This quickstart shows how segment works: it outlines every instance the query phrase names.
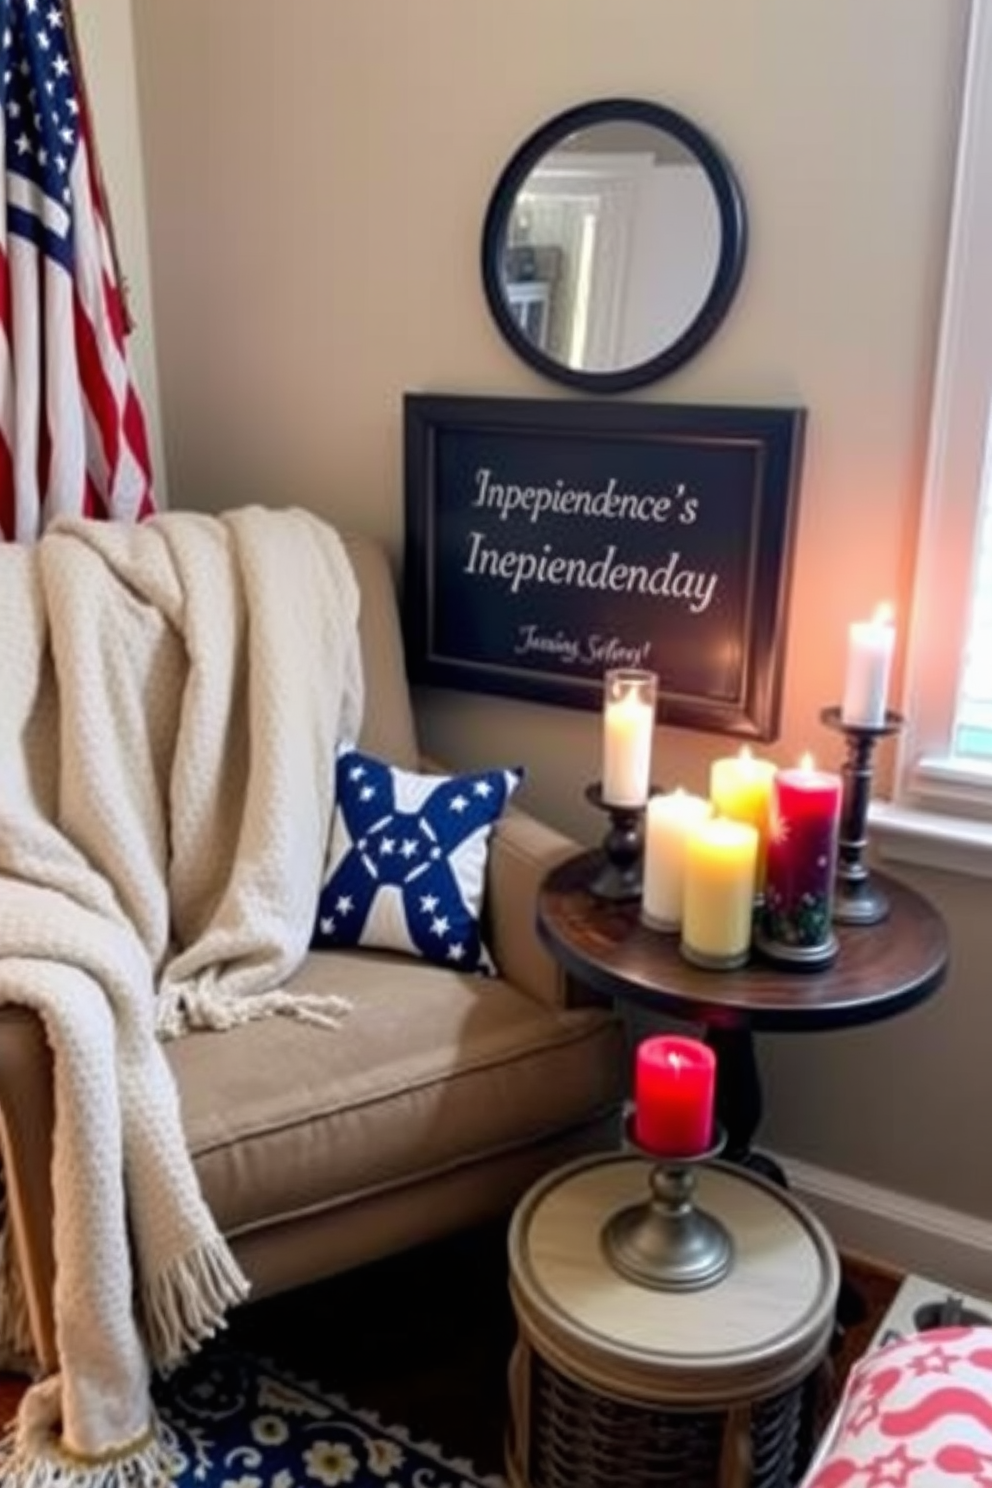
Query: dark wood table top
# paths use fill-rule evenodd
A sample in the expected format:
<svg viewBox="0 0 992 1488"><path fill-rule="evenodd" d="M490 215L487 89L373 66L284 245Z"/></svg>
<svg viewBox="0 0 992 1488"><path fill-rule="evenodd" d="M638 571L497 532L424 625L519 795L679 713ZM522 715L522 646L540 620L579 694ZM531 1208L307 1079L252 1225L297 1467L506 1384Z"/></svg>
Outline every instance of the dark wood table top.
<svg viewBox="0 0 992 1488"><path fill-rule="evenodd" d="M640 902L612 903L595 897L587 886L602 860L598 849L568 859L548 874L538 898L538 927L542 940L565 970L586 986L609 997L622 997L679 1017L719 1026L774 1030L829 1029L863 1024L902 1012L935 992L945 978L949 959L947 929L942 917L928 900L899 881L873 872L873 881L883 888L891 904L888 919L872 927L835 925L841 949L832 967L812 971L778 967L754 954L746 965L736 970L706 970L690 964L680 955L678 934L657 931L640 923Z"/></svg>

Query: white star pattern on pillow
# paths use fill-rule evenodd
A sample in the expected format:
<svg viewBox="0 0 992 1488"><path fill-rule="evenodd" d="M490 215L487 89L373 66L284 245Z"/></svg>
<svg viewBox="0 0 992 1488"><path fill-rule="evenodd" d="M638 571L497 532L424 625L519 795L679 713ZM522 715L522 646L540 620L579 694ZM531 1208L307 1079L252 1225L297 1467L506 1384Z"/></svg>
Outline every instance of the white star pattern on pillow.
<svg viewBox="0 0 992 1488"><path fill-rule="evenodd" d="M461 970L493 971L492 960L482 942L479 924L491 828L522 779L523 769L497 770L457 776L418 774L396 768L345 745L338 755L336 812L333 821L328 873L320 898L313 940L314 948L360 945L404 952Z"/></svg>

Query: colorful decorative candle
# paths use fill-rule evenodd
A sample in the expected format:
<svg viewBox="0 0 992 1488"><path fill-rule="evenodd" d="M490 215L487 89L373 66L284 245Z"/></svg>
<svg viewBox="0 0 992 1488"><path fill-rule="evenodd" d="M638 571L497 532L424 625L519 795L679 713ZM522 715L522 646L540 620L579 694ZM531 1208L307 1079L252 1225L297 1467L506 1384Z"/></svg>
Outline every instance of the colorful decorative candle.
<svg viewBox="0 0 992 1488"><path fill-rule="evenodd" d="M662 930L677 930L682 920L686 838L692 829L711 815L710 801L677 788L671 792L652 796L647 805L641 918L650 927Z"/></svg>
<svg viewBox="0 0 992 1488"><path fill-rule="evenodd" d="M798 768L778 771L773 786L764 898L758 941L763 952L795 963L821 964L836 955L836 940L830 927L837 856L842 790L841 776L816 769L807 755Z"/></svg>
<svg viewBox="0 0 992 1488"><path fill-rule="evenodd" d="M754 826L717 816L696 826L686 837L685 852L681 952L685 959L703 967L726 968L742 965L748 958L751 938L759 832Z"/></svg>
<svg viewBox="0 0 992 1488"><path fill-rule="evenodd" d="M888 683L895 642L892 606L879 605L870 621L852 623L849 630L846 673L840 721L853 726L876 727L885 722Z"/></svg>
<svg viewBox="0 0 992 1488"><path fill-rule="evenodd" d="M637 807L645 805L649 791L658 679L654 673L637 669L617 669L606 672L604 683L602 797L606 805Z"/></svg>
<svg viewBox="0 0 992 1488"><path fill-rule="evenodd" d="M705 1152L712 1144L716 1072L716 1059L713 1050L699 1040L677 1035L662 1035L643 1040L636 1050L634 1089L634 1135L638 1145L659 1156L690 1157Z"/></svg>
<svg viewBox="0 0 992 1488"><path fill-rule="evenodd" d="M754 757L746 744L736 756L713 760L710 772L710 795L715 815L746 822L756 827L759 834L758 858L756 868L756 890L760 894L763 888L772 783L777 767L773 761Z"/></svg>

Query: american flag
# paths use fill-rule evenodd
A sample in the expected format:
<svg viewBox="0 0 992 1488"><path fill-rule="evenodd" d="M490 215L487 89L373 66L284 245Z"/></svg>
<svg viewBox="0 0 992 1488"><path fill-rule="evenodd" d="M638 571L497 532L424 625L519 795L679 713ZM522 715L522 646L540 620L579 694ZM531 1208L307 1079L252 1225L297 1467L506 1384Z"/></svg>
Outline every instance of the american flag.
<svg viewBox="0 0 992 1488"><path fill-rule="evenodd" d="M0 229L0 537L32 541L58 513L139 521L155 509L144 415L130 372L126 347L127 318L116 267L68 0L0 0L3 76L0 128L3 132L5 200Z"/></svg>

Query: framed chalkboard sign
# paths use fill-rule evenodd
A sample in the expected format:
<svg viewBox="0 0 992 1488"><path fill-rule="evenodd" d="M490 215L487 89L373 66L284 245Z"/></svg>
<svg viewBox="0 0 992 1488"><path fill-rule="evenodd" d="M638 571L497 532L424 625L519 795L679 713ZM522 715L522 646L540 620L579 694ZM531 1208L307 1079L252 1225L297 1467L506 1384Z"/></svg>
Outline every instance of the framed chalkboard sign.
<svg viewBox="0 0 992 1488"><path fill-rule="evenodd" d="M504 399L408 394L404 400L405 506L404 624L410 680L579 708L601 707L603 672L618 665L648 668L658 674L658 722L767 740L777 738L791 564L805 419L803 409Z"/></svg>

